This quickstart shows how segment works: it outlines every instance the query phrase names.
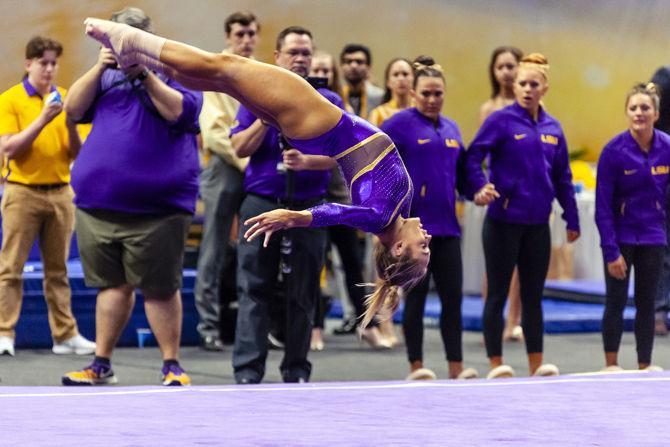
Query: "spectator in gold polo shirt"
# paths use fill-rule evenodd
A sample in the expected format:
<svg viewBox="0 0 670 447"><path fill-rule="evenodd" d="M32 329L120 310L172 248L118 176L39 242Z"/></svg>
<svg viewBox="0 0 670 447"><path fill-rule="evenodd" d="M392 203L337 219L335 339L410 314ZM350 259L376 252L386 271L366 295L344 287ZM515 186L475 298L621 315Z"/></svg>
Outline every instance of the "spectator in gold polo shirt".
<svg viewBox="0 0 670 447"><path fill-rule="evenodd" d="M54 85L58 67L58 59L62 53L62 44L45 37L33 37L26 46L25 75L22 81L0 95L0 152L3 158L2 176L6 181L0 207L2 215L2 247L0 253L0 354L14 355L15 327L19 317L22 299L22 271L32 245L38 237L44 271L44 294L47 302L49 322L54 342L52 351L57 354L93 354L96 345L80 335L71 310L71 296L66 267L74 221L73 193L70 187L70 164L77 155L81 142L74 123L67 122L61 101L67 91Z"/></svg>

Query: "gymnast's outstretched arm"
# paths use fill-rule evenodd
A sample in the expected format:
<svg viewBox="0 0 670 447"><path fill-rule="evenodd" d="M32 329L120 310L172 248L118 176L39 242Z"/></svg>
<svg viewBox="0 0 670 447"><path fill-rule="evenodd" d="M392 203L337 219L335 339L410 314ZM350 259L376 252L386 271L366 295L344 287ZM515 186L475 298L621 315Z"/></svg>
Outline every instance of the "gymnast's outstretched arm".
<svg viewBox="0 0 670 447"><path fill-rule="evenodd" d="M336 126L343 112L319 94L303 79L287 70L232 54L207 52L191 46L154 35L126 25L97 19L86 19L86 33L113 50L119 59L127 63L148 57L164 64L168 75L172 75L181 83L189 88L222 92L236 98L258 116L277 125L285 136L291 139L310 139L321 135Z"/></svg>

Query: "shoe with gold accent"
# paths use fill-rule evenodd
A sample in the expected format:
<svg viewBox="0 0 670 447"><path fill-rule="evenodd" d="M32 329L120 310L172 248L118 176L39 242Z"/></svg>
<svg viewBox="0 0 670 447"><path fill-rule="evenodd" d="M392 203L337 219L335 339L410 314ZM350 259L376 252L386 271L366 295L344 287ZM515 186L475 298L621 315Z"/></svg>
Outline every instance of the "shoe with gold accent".
<svg viewBox="0 0 670 447"><path fill-rule="evenodd" d="M163 365L162 372L162 381L163 385L168 386L187 386L191 385L191 379L184 371L178 363L169 363Z"/></svg>
<svg viewBox="0 0 670 447"><path fill-rule="evenodd" d="M87 386L112 384L117 383L117 379L110 365L107 365L94 361L91 365L81 370L69 372L62 376L62 384L66 386Z"/></svg>

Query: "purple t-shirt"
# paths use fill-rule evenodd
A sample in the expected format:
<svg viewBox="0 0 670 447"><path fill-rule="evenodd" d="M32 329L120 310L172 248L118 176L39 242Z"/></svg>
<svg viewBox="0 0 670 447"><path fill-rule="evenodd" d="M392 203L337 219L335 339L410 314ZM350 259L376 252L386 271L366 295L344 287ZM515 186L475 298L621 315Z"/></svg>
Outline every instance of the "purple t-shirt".
<svg viewBox="0 0 670 447"><path fill-rule="evenodd" d="M196 137L198 130L198 118L202 104L202 93L188 90L175 81L161 77L166 84L183 94L183 112L175 122L171 123L161 117L140 82L136 81L131 85L121 70L107 69L102 76L96 99L81 122L93 122L92 130L82 147L72 169L72 186L75 192L75 204L81 209L94 209L143 214L165 214L177 212L194 213L198 187L197 179L199 170Z"/></svg>
<svg viewBox="0 0 670 447"><path fill-rule="evenodd" d="M457 165L459 158L465 151L459 129L455 122L440 115L437 123L422 114L414 107L399 112L384 122L381 128L394 142L412 180L414 191L410 213L412 217L419 217L426 230L434 236L460 236L461 233L455 210Z"/></svg>
<svg viewBox="0 0 670 447"><path fill-rule="evenodd" d="M280 147L280 134L278 130L271 127L267 132L257 151L251 155L245 174L244 185L245 192L280 199L286 197L286 179L285 170L281 170L282 162L282 151ZM293 199L300 201L324 197L330 176L330 171L305 170L294 172L295 186ZM246 129L256 121L257 117L242 105L239 109L236 119L237 125L231 131L231 136ZM317 89L320 93L338 107L343 108L342 99L335 93L325 89ZM306 154L323 155L323 147L309 151L300 150Z"/></svg>

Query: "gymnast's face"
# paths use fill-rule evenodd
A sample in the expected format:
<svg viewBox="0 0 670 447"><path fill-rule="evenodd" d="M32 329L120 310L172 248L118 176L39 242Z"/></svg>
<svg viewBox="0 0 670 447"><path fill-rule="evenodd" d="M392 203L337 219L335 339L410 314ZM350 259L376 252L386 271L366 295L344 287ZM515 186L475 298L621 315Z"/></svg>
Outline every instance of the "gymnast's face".
<svg viewBox="0 0 670 447"><path fill-rule="evenodd" d="M518 62L515 57L511 52L505 52L498 55L496 58L493 69L495 78L499 85L509 89L513 88L514 81L517 74L518 66Z"/></svg>
<svg viewBox="0 0 670 447"><path fill-rule="evenodd" d="M285 36L281 49L274 52L276 65L289 70L302 77L306 77L309 73L313 52L313 44L309 35L305 34L291 33Z"/></svg>
<svg viewBox="0 0 670 447"><path fill-rule="evenodd" d="M626 113L629 124L629 128L632 132L641 133L653 130L654 123L658 120L659 114L652 99L649 95L642 93L636 93L629 98L626 107Z"/></svg>
<svg viewBox="0 0 670 447"><path fill-rule="evenodd" d="M421 76L416 79L416 84L414 88L411 92L417 109L421 114L433 120L437 120L441 112L444 101L445 84L443 79L439 77L427 76Z"/></svg>
<svg viewBox="0 0 670 447"><path fill-rule="evenodd" d="M257 23L253 22L248 25L243 25L239 23L233 23L230 28L230 32L226 37L226 43L229 51L237 55L245 57L250 57L253 55L258 39L258 28Z"/></svg>
<svg viewBox="0 0 670 447"><path fill-rule="evenodd" d="M540 71L532 68L523 67L518 69L518 73L514 85L515 98L519 105L530 112L536 111L539 107L540 101L548 89L548 85L547 81Z"/></svg>
<svg viewBox="0 0 670 447"><path fill-rule="evenodd" d="M406 249L411 253L412 258L425 265L426 269L430 258L430 250L429 245L432 237L423 227L419 218L410 218L402 220L398 233L398 241L394 246L396 256L401 255Z"/></svg>

